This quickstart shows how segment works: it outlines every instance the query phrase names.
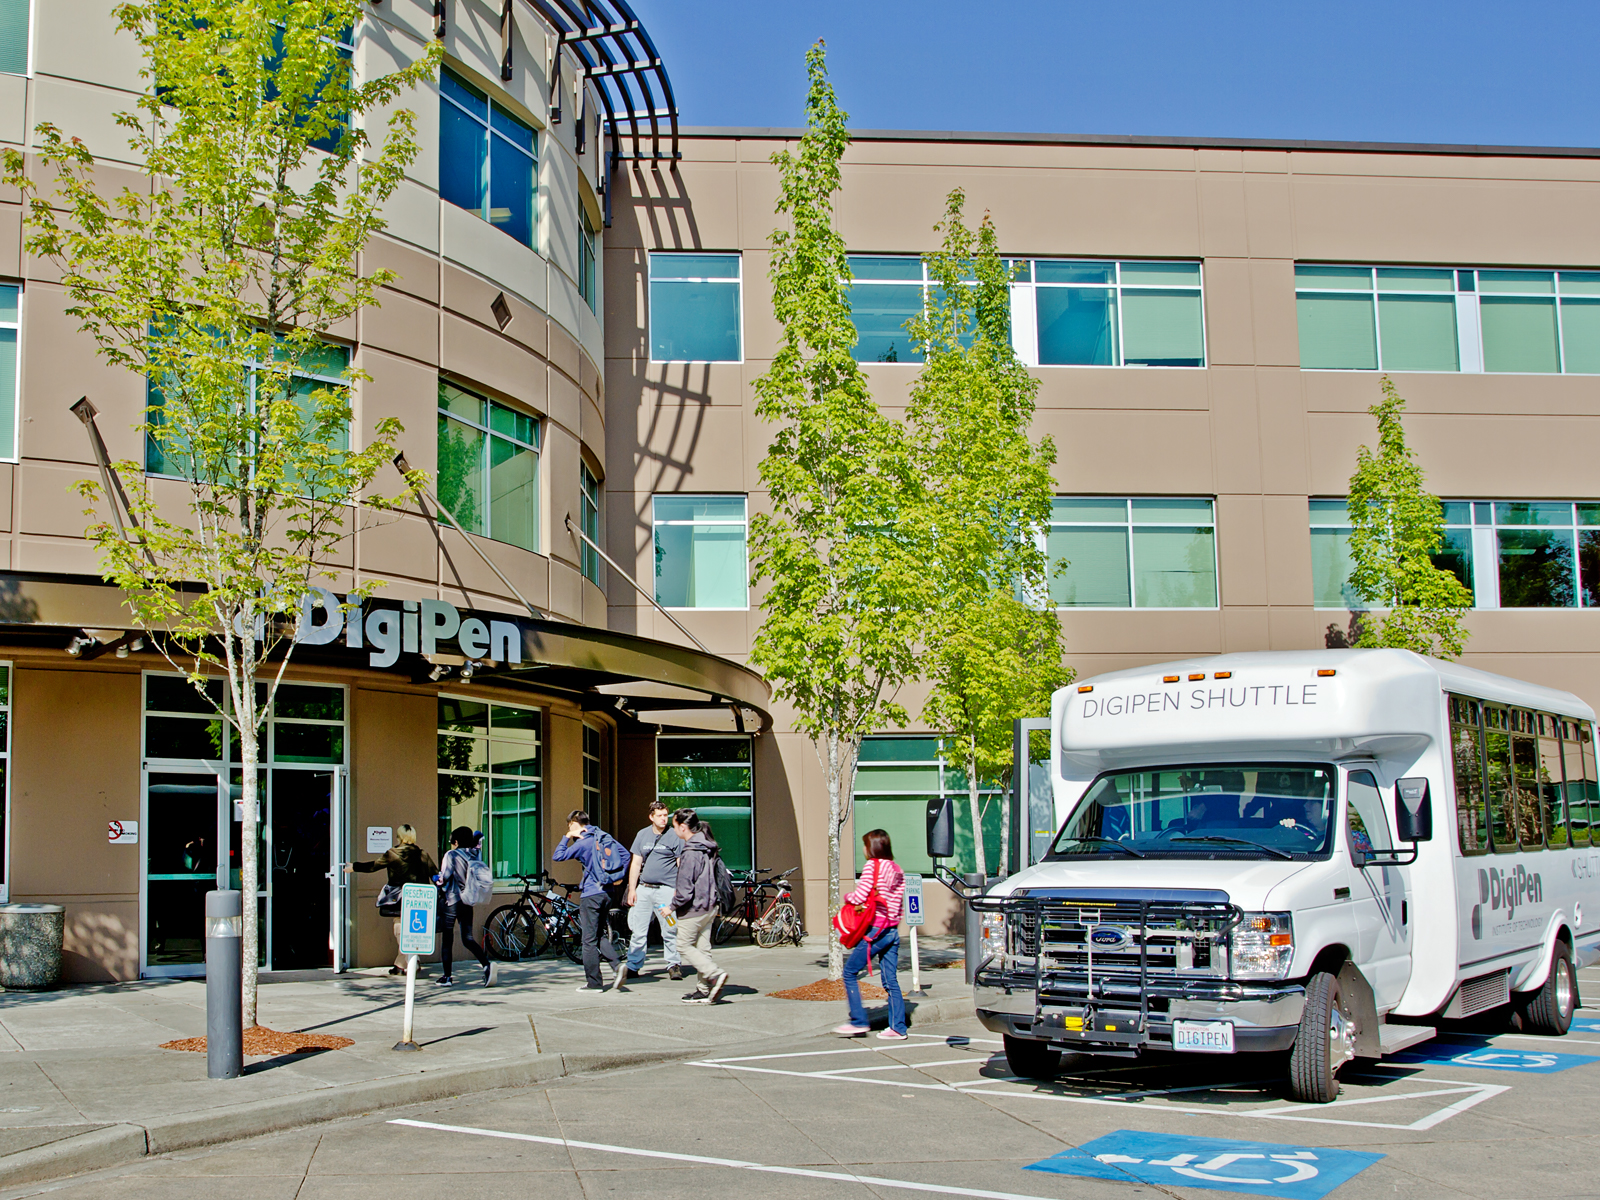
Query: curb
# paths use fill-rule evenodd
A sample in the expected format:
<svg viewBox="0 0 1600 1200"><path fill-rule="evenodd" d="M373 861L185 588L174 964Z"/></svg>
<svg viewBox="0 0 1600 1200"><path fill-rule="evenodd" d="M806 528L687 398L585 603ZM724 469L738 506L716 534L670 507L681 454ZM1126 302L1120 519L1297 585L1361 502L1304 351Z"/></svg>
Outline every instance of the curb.
<svg viewBox="0 0 1600 1200"><path fill-rule="evenodd" d="M221 1109L154 1120L146 1124L119 1124L68 1137L0 1158L0 1189L129 1164L147 1156L207 1146L394 1107L442 1099L473 1092L529 1086L562 1077L639 1066L693 1057L697 1052L676 1051L556 1054L519 1061L429 1072L336 1086L288 1097L254 1101Z"/></svg>

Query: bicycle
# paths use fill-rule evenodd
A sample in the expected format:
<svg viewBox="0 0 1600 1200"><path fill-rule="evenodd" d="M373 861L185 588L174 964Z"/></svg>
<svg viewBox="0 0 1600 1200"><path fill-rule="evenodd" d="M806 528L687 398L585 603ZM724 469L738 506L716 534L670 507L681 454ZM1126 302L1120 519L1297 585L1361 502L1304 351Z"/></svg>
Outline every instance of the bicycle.
<svg viewBox="0 0 1600 1200"><path fill-rule="evenodd" d="M798 912L792 902L792 892L787 877L793 869L777 872L764 868L756 868L733 877L734 888L742 891L732 916L724 917L719 913L713 922L712 939L714 945L725 945L733 936L735 920L742 920L751 941L764 948L773 948L788 939L799 945L804 935Z"/></svg>
<svg viewBox="0 0 1600 1200"><path fill-rule="evenodd" d="M538 875L517 875L524 885L522 895L515 901L492 910L484 924L485 949L491 956L502 961L517 962L532 960L553 947L556 953L564 953L572 962L581 962L581 932L578 920L578 904L570 898L579 885L562 884L541 871ZM565 896L556 895L558 886L566 892Z"/></svg>

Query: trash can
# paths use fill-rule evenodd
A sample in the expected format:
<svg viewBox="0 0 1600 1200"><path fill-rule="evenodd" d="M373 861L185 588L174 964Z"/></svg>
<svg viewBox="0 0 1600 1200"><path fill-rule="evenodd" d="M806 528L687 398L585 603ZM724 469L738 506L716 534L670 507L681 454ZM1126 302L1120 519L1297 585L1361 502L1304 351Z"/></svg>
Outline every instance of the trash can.
<svg viewBox="0 0 1600 1200"><path fill-rule="evenodd" d="M24 990L52 988L60 979L64 929L64 907L52 904L0 903L0 988Z"/></svg>

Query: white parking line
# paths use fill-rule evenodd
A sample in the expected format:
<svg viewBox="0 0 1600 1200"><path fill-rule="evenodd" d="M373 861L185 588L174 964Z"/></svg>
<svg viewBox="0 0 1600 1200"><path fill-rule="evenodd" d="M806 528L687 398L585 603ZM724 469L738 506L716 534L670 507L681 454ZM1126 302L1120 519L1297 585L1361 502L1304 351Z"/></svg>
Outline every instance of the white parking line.
<svg viewBox="0 0 1600 1200"><path fill-rule="evenodd" d="M854 1184L978 1198L982 1200L1048 1200L1048 1198L1015 1193L913 1182L869 1175L762 1164L753 1162L585 1142L568 1139L427 1122L408 1119L395 1119L387 1123L422 1129L588 1150L775 1174L836 1181Z"/></svg>

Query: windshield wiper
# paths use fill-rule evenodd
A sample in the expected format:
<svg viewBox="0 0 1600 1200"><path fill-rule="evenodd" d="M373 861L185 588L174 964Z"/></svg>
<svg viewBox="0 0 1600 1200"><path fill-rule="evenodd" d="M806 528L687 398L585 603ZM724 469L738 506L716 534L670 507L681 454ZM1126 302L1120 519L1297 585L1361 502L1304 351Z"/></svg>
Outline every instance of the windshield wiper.
<svg viewBox="0 0 1600 1200"><path fill-rule="evenodd" d="M1243 838L1221 835L1205 835L1203 836L1177 836L1170 839L1171 842L1192 842L1229 843L1250 846L1283 859L1293 861L1293 855L1281 849Z"/></svg>
<svg viewBox="0 0 1600 1200"><path fill-rule="evenodd" d="M1130 855L1141 859L1147 857L1145 854L1117 840L1104 837L1091 836L1087 837L1075 837L1068 840L1081 843L1097 843L1112 846Z"/></svg>

